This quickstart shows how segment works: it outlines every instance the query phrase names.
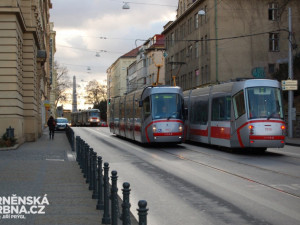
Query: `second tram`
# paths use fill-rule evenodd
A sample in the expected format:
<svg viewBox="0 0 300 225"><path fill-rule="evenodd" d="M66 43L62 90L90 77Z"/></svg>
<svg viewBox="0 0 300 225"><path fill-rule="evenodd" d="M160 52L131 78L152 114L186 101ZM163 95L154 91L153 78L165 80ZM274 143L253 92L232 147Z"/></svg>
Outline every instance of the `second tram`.
<svg viewBox="0 0 300 225"><path fill-rule="evenodd" d="M113 98L109 106L110 114L109 126L112 133L143 143L153 143L157 142L176 143L181 143L183 134L183 104L184 104L182 91L180 87L164 86L157 86L153 87L152 86L139 90L135 91L125 96L117 97Z"/></svg>
<svg viewBox="0 0 300 225"><path fill-rule="evenodd" d="M269 147L273 147L280 148L284 147L286 127L284 120L282 96L280 83L274 80L260 79L248 79L250 80L236 81L190 90L184 92L185 106L188 110L185 122L185 140L188 140L232 148L253 148L264 151Z"/></svg>
<svg viewBox="0 0 300 225"><path fill-rule="evenodd" d="M85 110L71 113L71 125L74 126L99 126L100 124L100 110L98 109L87 109L89 110Z"/></svg>

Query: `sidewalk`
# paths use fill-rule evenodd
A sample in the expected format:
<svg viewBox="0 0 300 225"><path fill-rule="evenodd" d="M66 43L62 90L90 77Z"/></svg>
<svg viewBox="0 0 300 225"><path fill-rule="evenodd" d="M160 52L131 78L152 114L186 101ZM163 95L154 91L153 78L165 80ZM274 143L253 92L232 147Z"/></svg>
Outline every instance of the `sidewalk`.
<svg viewBox="0 0 300 225"><path fill-rule="evenodd" d="M45 129L43 135L38 141L25 143L16 150L0 151L0 201L0 208L2 206L2 213L0 210L0 224L31 224L49 224L96 225L101 224L103 211L96 210L97 199L92 199L92 192L88 190L88 186L75 159L74 151L72 152L66 136L65 132L56 132L53 140L49 140L47 128ZM42 214L37 213L37 208L27 214L22 213L25 218L3 218L3 215L11 216L18 214L9 212L4 213L3 206L15 206L24 207L28 210L34 205L27 200L27 205L23 203L3 203L3 199L9 197L16 200L25 197L40 198L39 202L45 207Z"/></svg>
<svg viewBox="0 0 300 225"><path fill-rule="evenodd" d="M289 138L287 136L285 140L287 145L298 146L300 146L300 138Z"/></svg>

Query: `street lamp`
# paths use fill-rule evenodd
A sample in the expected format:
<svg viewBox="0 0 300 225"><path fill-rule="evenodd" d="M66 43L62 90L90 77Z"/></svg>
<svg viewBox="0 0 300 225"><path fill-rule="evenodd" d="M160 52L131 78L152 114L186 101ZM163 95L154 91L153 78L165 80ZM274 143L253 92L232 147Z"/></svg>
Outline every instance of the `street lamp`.
<svg viewBox="0 0 300 225"><path fill-rule="evenodd" d="M128 3L129 2L123 2L124 4L122 8L123 9L130 9L130 7Z"/></svg>
<svg viewBox="0 0 300 225"><path fill-rule="evenodd" d="M198 15L202 15L201 16L205 15L205 11L202 9L198 11Z"/></svg>

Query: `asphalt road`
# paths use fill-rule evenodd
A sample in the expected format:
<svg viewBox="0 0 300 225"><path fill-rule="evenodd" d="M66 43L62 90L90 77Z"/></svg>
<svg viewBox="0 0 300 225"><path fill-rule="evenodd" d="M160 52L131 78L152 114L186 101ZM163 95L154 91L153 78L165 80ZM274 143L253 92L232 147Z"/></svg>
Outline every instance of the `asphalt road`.
<svg viewBox="0 0 300 225"><path fill-rule="evenodd" d="M109 128L74 128L75 134L87 142L98 154L102 156L104 161L110 163L110 170L118 170L118 179L119 195L121 195L122 183L126 181L131 184L131 211L136 216L137 202L142 199L147 200L149 209L148 220L148 225L207 225L214 224L218 225L227 224L256 224L292 225L300 224L300 147L286 146L282 149L269 149L265 154L245 153L233 153L207 146L203 146L191 143L174 146L146 146L117 137L109 133Z"/></svg>

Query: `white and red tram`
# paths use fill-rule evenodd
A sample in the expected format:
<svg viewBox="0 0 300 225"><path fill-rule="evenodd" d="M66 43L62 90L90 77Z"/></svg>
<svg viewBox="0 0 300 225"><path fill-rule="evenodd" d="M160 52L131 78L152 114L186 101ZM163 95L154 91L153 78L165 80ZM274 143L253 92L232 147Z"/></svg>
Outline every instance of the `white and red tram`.
<svg viewBox="0 0 300 225"><path fill-rule="evenodd" d="M231 148L254 148L263 151L269 148L280 148L284 147L285 141L285 132L286 128L284 120L281 86L278 81L265 79L250 79L248 80L236 81L189 90L184 92L184 98L185 106L188 110L185 122L185 131L184 139L199 142Z"/></svg>
<svg viewBox="0 0 300 225"><path fill-rule="evenodd" d="M180 87L166 86L152 86L139 90L138 90L124 96L112 98L109 106L110 114L109 122L110 132L111 132L117 135L143 143L155 143L159 142L172 143L181 143L183 135L183 125L184 121L183 114L183 94Z"/></svg>

